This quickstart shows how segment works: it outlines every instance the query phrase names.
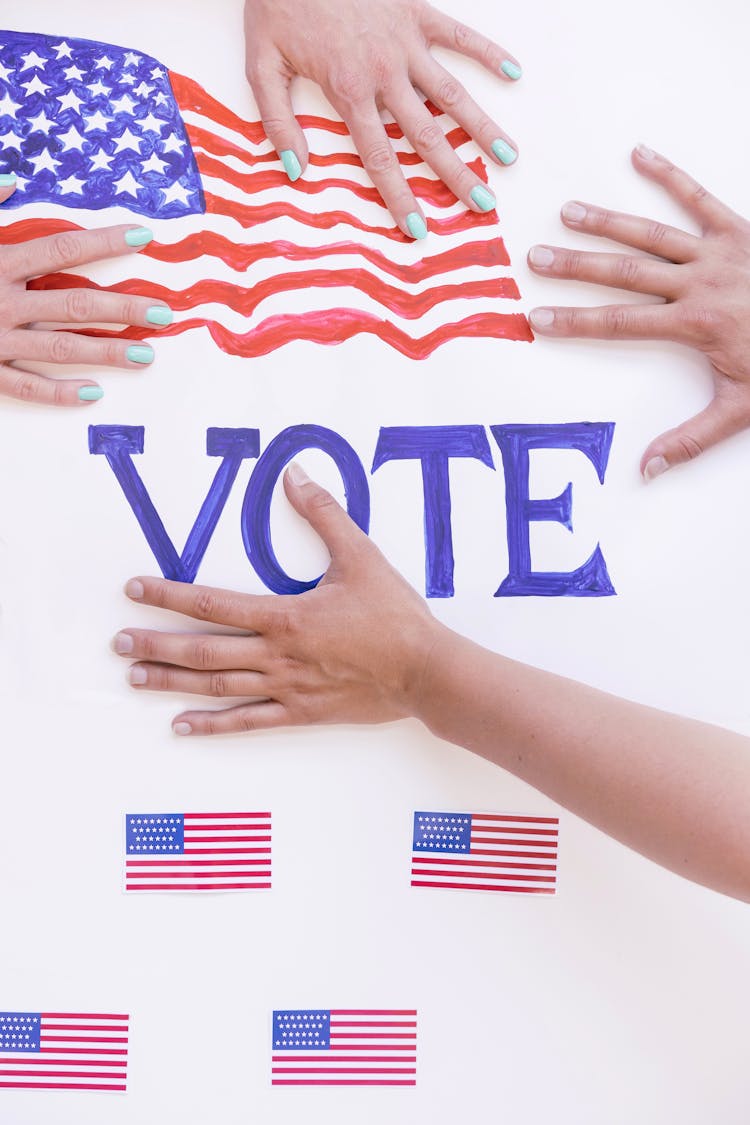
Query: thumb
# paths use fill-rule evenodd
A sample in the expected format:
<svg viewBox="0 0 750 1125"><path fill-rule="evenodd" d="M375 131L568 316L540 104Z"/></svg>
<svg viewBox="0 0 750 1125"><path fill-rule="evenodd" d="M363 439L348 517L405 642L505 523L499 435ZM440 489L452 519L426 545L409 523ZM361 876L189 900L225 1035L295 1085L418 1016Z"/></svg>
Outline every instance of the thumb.
<svg viewBox="0 0 750 1125"><path fill-rule="evenodd" d="M15 173L5 173L0 175L0 204L4 203L16 190L17 180Z"/></svg>
<svg viewBox="0 0 750 1125"><path fill-rule="evenodd" d="M285 492L294 509L310 524L323 541L333 560L347 555L369 541L366 535L329 492L310 479L298 463L292 461L284 476Z"/></svg>
<svg viewBox="0 0 750 1125"><path fill-rule="evenodd" d="M281 56L276 57L248 58L247 75L254 94L266 134L282 160L285 171L292 183L300 178L308 163L308 149L304 134L295 117L290 92L291 77Z"/></svg>
<svg viewBox="0 0 750 1125"><path fill-rule="evenodd" d="M747 408L742 408L739 402L717 395L707 408L679 426L666 432L652 442L642 456L640 467L644 480L649 481L676 465L694 459L707 449L743 429L750 423Z"/></svg>

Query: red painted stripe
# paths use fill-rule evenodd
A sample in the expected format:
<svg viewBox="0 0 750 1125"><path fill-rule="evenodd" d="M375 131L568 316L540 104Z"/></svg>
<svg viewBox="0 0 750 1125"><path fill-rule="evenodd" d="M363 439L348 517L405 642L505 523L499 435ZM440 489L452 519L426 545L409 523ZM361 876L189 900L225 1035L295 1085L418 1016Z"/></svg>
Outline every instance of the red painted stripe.
<svg viewBox="0 0 750 1125"><path fill-rule="evenodd" d="M329 1010L332 1018L344 1016L417 1016L417 1010L365 1009L354 1009L350 1010L342 1009L333 1010Z"/></svg>
<svg viewBox="0 0 750 1125"><path fill-rule="evenodd" d="M559 825L559 818L555 817L536 817L514 816L507 816L500 814L472 814L473 820L527 823L533 824L538 823Z"/></svg>
<svg viewBox="0 0 750 1125"><path fill-rule="evenodd" d="M395 1062L404 1063L416 1062L416 1055L402 1057L378 1054L374 1055L351 1056L341 1055L336 1056L336 1062ZM286 1055L272 1055L272 1062L313 1062L320 1061L320 1055L304 1055L291 1053Z"/></svg>
<svg viewBox="0 0 750 1125"><path fill-rule="evenodd" d="M106 1084L61 1083L43 1082L11 1082L1 1081L0 1087L5 1088L17 1088L60 1089L83 1090L99 1090L126 1091L127 1088L125 1084L120 1085Z"/></svg>
<svg viewBox="0 0 750 1125"><path fill-rule="evenodd" d="M191 890L201 890L256 889L269 889L273 885L269 882L267 883L247 883L197 884L191 885ZM180 889L169 883L163 884L152 884L141 886L137 884L126 883L126 890L133 890L144 889L153 890L169 890Z"/></svg>
<svg viewBox="0 0 750 1125"><path fill-rule="evenodd" d="M83 1071L63 1071L55 1069L51 1070L39 1070L34 1072L33 1077L36 1078L37 1076L58 1077L66 1076L82 1078L110 1078L121 1079L122 1075L118 1073L97 1072ZM22 1069L0 1069L0 1076L29 1076L29 1072Z"/></svg>
<svg viewBox="0 0 750 1125"><path fill-rule="evenodd" d="M268 864L269 859L240 859L204 860L166 859L162 861L157 860L126 859L126 868L137 867L153 867L184 866L189 865L190 867L215 866L219 863L223 866L237 865L247 867L255 865L263 866Z"/></svg>
<svg viewBox="0 0 750 1125"><path fill-rule="evenodd" d="M260 854L267 855L271 854L271 848L267 847L253 847L247 848L240 847L236 848L186 848L183 855L225 855L229 854L250 855Z"/></svg>
<svg viewBox="0 0 750 1125"><path fill-rule="evenodd" d="M215 842L219 843L230 842L238 842L247 841L252 842L271 841L271 835L219 835L217 836L210 836L196 837L195 843L204 843ZM186 832L186 843L189 838ZM191 844L194 841L190 840Z"/></svg>
<svg viewBox="0 0 750 1125"><path fill-rule="evenodd" d="M396 1080L387 1080L367 1079L363 1080L311 1079L282 1079L273 1077L272 1085L312 1085L355 1086L379 1086L383 1085L406 1086L416 1086L416 1079L400 1081Z"/></svg>
<svg viewBox="0 0 750 1125"><path fill-rule="evenodd" d="M169 879L183 879L208 878L217 879L221 877L229 877L236 878L240 877L255 878L270 877L272 874L271 870L255 871L238 871L234 870L225 872L220 871L204 872L168 872ZM133 873L133 878L143 879L162 878L166 877L163 872L149 872L139 871Z"/></svg>
<svg viewBox="0 0 750 1125"><path fill-rule="evenodd" d="M236 819L253 818L271 821L272 816L271 812L237 812L215 813L203 812L183 814L184 820L193 819Z"/></svg>
<svg viewBox="0 0 750 1125"><path fill-rule="evenodd" d="M554 894L553 889L544 887L523 887L491 885L474 885L458 882L438 882L418 881L412 880L412 886L475 890L506 891L517 893L546 894Z"/></svg>
<svg viewBox="0 0 750 1125"><path fill-rule="evenodd" d="M330 1031L330 1039L405 1039L416 1040L416 1033L411 1032L401 1033L397 1032L387 1033L374 1032L370 1033L346 1032L338 1033Z"/></svg>
<svg viewBox="0 0 750 1125"><path fill-rule="evenodd" d="M121 1027L117 1025L91 1024L77 1024L62 1023L64 1024L49 1023L45 1020L43 1030L47 1031L52 1030L74 1030L79 1031L83 1030L102 1031L122 1031Z"/></svg>
<svg viewBox="0 0 750 1125"><path fill-rule="evenodd" d="M22 1059L25 1065L31 1064L48 1066L57 1064L66 1066L75 1065L73 1060L50 1058L44 1058L27 1056ZM102 1067L127 1069L127 1060L111 1059L103 1060L87 1059L80 1064L89 1067L97 1066ZM7 1062L15 1060L3 1058L0 1061Z"/></svg>
<svg viewBox="0 0 750 1125"><path fill-rule="evenodd" d="M105 1013L78 1013L56 1012L45 1012L40 1014L42 1019L68 1019L79 1020L83 1019L90 1020L117 1020L128 1021L130 1016L126 1015Z"/></svg>
<svg viewBox="0 0 750 1125"><path fill-rule="evenodd" d="M212 824L185 824L185 834L219 831L224 832L234 831L257 832L264 831L268 832L272 829L270 821L266 821L259 824L250 824L235 822L218 823L214 817Z"/></svg>
<svg viewBox="0 0 750 1125"><path fill-rule="evenodd" d="M557 880L555 875L549 876L501 873L469 872L462 872L464 879L477 879L500 880L532 882L544 882L553 883ZM422 870L412 867L412 875L430 875L435 876L436 872L430 869Z"/></svg>
<svg viewBox="0 0 750 1125"><path fill-rule="evenodd" d="M50 1036L45 1034L41 1034L41 1042L61 1042L102 1043L127 1043L127 1037L69 1036Z"/></svg>
<svg viewBox="0 0 750 1125"><path fill-rule="evenodd" d="M379 1020L363 1021L343 1021L336 1018L335 1025L337 1028L350 1027L417 1027L416 1021L383 1021Z"/></svg>
<svg viewBox="0 0 750 1125"><path fill-rule="evenodd" d="M336 1068L272 1067L272 1073L289 1074L410 1074L416 1074L416 1068L399 1068L379 1067L375 1068L359 1067L355 1069L343 1068Z"/></svg>
<svg viewBox="0 0 750 1125"><path fill-rule="evenodd" d="M475 854L474 842L501 845L516 845L520 844L527 847L554 849L557 847L557 839L548 841L544 840L526 839L520 841L510 838L498 838L474 836L472 833L471 842L471 854ZM491 854L481 852L478 854Z"/></svg>
<svg viewBox="0 0 750 1125"><path fill-rule="evenodd" d="M334 1051L367 1051L375 1049L367 1045L347 1044L331 1044L330 1050ZM382 1050L393 1051L412 1051L415 1049L414 1044L405 1045L397 1044L390 1044Z"/></svg>
<svg viewBox="0 0 750 1125"><path fill-rule="evenodd" d="M484 849L472 848L470 855L502 856L530 858L557 859L557 851L529 851L517 849L511 850L501 850L496 848L488 849ZM552 847L552 845L540 844L539 847Z"/></svg>
<svg viewBox="0 0 750 1125"><path fill-rule="evenodd" d="M475 831L477 832L488 833L534 835L532 836L542 835L558 837L558 829L537 829L519 828L504 826L483 825ZM472 838L474 838L475 830L472 828Z"/></svg>
<svg viewBox="0 0 750 1125"><path fill-rule="evenodd" d="M428 864L447 866L475 866L484 868L493 867L506 869L545 870L556 871L556 864L536 864L512 863L501 861L492 861L472 860L460 858L452 859L445 857L432 857L415 854L412 858L413 863Z"/></svg>

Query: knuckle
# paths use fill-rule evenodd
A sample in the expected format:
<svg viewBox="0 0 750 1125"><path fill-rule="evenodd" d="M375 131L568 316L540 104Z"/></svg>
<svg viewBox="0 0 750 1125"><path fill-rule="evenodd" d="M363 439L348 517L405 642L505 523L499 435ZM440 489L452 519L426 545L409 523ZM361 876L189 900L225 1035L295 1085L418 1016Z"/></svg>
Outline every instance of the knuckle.
<svg viewBox="0 0 750 1125"><path fill-rule="evenodd" d="M82 249L82 242L80 236L73 232L61 232L51 237L45 247L45 257L51 267L74 260L80 256Z"/></svg>
<svg viewBox="0 0 750 1125"><path fill-rule="evenodd" d="M662 246L666 240L668 235L668 229L665 224L657 221L649 221L647 229L647 241L650 247L658 248Z"/></svg>
<svg viewBox="0 0 750 1125"><path fill-rule="evenodd" d="M157 658L158 654L157 650L158 646L157 637L151 634L143 634L138 638L136 643L139 657L142 659L153 660Z"/></svg>
<svg viewBox="0 0 750 1125"><path fill-rule="evenodd" d="M66 389L65 382L61 381L53 381L52 386L52 395L51 397L52 405L57 406L65 405L66 401Z"/></svg>
<svg viewBox="0 0 750 1125"><path fill-rule="evenodd" d="M365 75L360 71L344 67L330 70L328 81L328 85L331 92L338 101L348 105L352 105L362 101L368 92L368 81Z"/></svg>
<svg viewBox="0 0 750 1125"><path fill-rule="evenodd" d="M553 266L557 268L566 278L572 279L576 279L580 276L582 265L582 257L578 252L565 250L560 252L556 251Z"/></svg>
<svg viewBox="0 0 750 1125"><path fill-rule="evenodd" d="M420 127L415 138L415 142L417 149L428 153L434 151L444 139L444 135L439 126L431 122Z"/></svg>
<svg viewBox="0 0 750 1125"><path fill-rule="evenodd" d="M28 374L19 374L13 385L12 392L13 397L25 401L34 401L38 396L38 387L37 382L34 377Z"/></svg>
<svg viewBox="0 0 750 1125"><path fill-rule="evenodd" d="M474 45L476 40L476 36L472 29L466 25L460 22L455 24L453 31L453 42L456 49L463 52L471 50Z"/></svg>
<svg viewBox="0 0 750 1125"><path fill-rule="evenodd" d="M258 729L256 721L251 711L247 710L242 710L237 717L237 721L238 729L244 733L250 733Z"/></svg>
<svg viewBox="0 0 750 1125"><path fill-rule="evenodd" d="M723 316L715 309L702 304L682 308L682 316L697 339L702 342L713 341L722 336Z"/></svg>
<svg viewBox="0 0 750 1125"><path fill-rule="evenodd" d="M447 108L454 108L460 103L463 92L462 88L458 82L450 77L444 77L440 83L437 94L438 101L443 106Z"/></svg>
<svg viewBox="0 0 750 1125"><path fill-rule="evenodd" d="M137 325L144 317L143 309L138 300L132 298L124 300L119 310L120 318L120 323Z"/></svg>
<svg viewBox="0 0 750 1125"><path fill-rule="evenodd" d="M603 324L605 331L615 337L620 336L628 327L630 323L630 313L625 309L618 306L613 306L604 310L603 315Z"/></svg>
<svg viewBox="0 0 750 1125"><path fill-rule="evenodd" d="M230 679L224 671L211 673L209 680L209 691L212 696L223 697L231 694L231 686Z"/></svg>
<svg viewBox="0 0 750 1125"><path fill-rule="evenodd" d="M676 434L676 444L684 460L692 460L699 456L704 450L702 445L699 440L689 433Z"/></svg>
<svg viewBox="0 0 750 1125"><path fill-rule="evenodd" d="M395 157L392 148L386 141L373 145L363 152L362 157L364 165L369 171L377 173L385 173L391 170L395 164Z"/></svg>
<svg viewBox="0 0 750 1125"><path fill-rule="evenodd" d="M213 668L217 659L217 651L215 645L209 641L199 640L192 644L189 656L192 663L196 668L205 670Z"/></svg>
<svg viewBox="0 0 750 1125"><path fill-rule="evenodd" d="M322 488L317 490L313 496L309 499L309 504L312 509L319 511L334 508L338 505L331 493Z"/></svg>
<svg viewBox="0 0 750 1125"><path fill-rule="evenodd" d="M64 300L64 310L66 319L78 322L94 320L94 296L91 291L84 289L76 289L68 292Z"/></svg>
<svg viewBox="0 0 750 1125"><path fill-rule="evenodd" d="M194 604L194 612L196 617L200 619L211 619L214 615L216 611L216 598L212 593L205 591L201 591L196 596Z"/></svg>
<svg viewBox="0 0 750 1125"><path fill-rule="evenodd" d="M71 336L63 332L51 334L48 346L48 357L51 362L63 364L67 364L73 361L75 350L75 341Z"/></svg>
<svg viewBox="0 0 750 1125"><path fill-rule="evenodd" d="M636 286L641 276L641 265L637 258L627 255L618 258L614 264L614 279L620 287L629 289Z"/></svg>

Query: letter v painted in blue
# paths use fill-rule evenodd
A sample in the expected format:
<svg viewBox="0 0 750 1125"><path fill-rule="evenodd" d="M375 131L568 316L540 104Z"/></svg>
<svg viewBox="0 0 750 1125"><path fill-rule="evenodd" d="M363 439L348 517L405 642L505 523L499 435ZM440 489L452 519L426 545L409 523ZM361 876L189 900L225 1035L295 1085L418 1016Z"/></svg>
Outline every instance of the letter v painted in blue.
<svg viewBox="0 0 750 1125"><path fill-rule="evenodd" d="M190 583L194 581L243 459L259 457L260 435L258 430L209 428L207 432L206 455L223 458L181 554L178 554L153 503L132 459L133 454L143 454L145 429L141 426L90 426L89 431L89 453L105 456L117 479L165 578Z"/></svg>

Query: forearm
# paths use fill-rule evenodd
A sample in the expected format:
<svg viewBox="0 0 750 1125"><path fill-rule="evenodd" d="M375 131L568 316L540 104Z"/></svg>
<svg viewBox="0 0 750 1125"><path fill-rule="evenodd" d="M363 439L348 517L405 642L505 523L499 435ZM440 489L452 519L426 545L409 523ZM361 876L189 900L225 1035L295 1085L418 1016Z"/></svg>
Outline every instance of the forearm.
<svg viewBox="0 0 750 1125"><path fill-rule="evenodd" d="M508 660L440 627L420 685L415 712L433 733L491 760L615 838L676 873L750 902L750 740L734 733L628 702L578 683Z"/></svg>

